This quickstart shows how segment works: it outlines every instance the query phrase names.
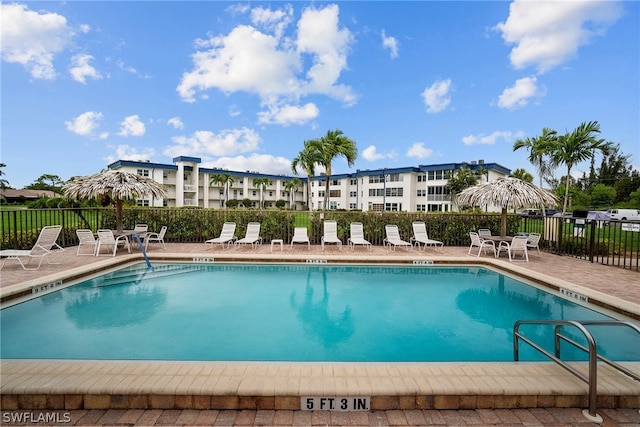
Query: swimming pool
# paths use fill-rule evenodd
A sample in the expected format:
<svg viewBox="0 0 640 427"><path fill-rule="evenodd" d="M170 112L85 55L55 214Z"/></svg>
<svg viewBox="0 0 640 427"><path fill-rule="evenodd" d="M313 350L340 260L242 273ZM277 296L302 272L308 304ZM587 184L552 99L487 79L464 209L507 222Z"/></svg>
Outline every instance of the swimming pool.
<svg viewBox="0 0 640 427"><path fill-rule="evenodd" d="M174 360L335 361L513 361L512 326L517 319L602 319L606 316L492 270L480 267L231 264L160 264L152 273L139 266L128 267L2 310L1 314L2 342L0 349L2 358ZM596 337L601 353L619 360L640 360L640 346L628 346L638 339L627 331L609 332ZM549 344L552 340L541 327L532 327L530 334ZM544 360L527 348L520 360Z"/></svg>

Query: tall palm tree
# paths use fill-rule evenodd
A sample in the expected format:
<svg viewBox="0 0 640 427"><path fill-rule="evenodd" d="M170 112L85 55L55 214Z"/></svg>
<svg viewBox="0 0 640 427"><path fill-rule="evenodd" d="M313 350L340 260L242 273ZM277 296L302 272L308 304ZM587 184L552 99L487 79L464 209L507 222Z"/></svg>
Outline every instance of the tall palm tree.
<svg viewBox="0 0 640 427"><path fill-rule="evenodd" d="M9 182L5 179L4 178L0 178L0 189L5 189L9 186ZM6 167L6 164L2 163L0 163L0 177L6 174L2 170L2 168Z"/></svg>
<svg viewBox="0 0 640 427"><path fill-rule="evenodd" d="M598 150L603 154L607 155L611 148L611 144L602 139L597 139L595 135L600 133L600 125L596 120L589 122L584 122L571 132L561 136L552 144L550 153L552 161L558 165L564 164L567 168L567 172L565 182L565 194L562 213L563 217L566 212L569 196L569 190L571 173L572 167L579 163L591 159Z"/></svg>
<svg viewBox="0 0 640 427"><path fill-rule="evenodd" d="M323 209L328 209L329 190L330 180L332 169L332 162L336 157L343 156L347 161L349 167L353 166L358 154L356 144L354 141L343 135L341 130L337 129L327 131L326 135L318 139L310 140L310 146L313 151L317 152L321 160L320 164L325 168L326 177L325 186L325 192L323 204Z"/></svg>
<svg viewBox="0 0 640 427"><path fill-rule="evenodd" d="M227 173L221 175L225 178L224 182L225 192L225 207L227 207L227 204L229 200L230 187L232 186L235 181L232 175Z"/></svg>
<svg viewBox="0 0 640 427"><path fill-rule="evenodd" d="M452 205L458 208L457 203L457 195L465 189L473 186L477 184L477 175L468 168L464 168L457 169L453 175L448 179L447 186L450 190L452 201Z"/></svg>
<svg viewBox="0 0 640 427"><path fill-rule="evenodd" d="M527 182L532 183L533 181L533 175L527 171L523 168L519 168L515 170L511 173L511 177L515 177Z"/></svg>
<svg viewBox="0 0 640 427"><path fill-rule="evenodd" d="M210 177L210 182L208 183L212 186L214 185L219 187L219 189L222 189L225 184L226 180L224 174L215 174ZM221 209L223 205L222 200L223 196L224 195L219 192L219 200Z"/></svg>
<svg viewBox="0 0 640 427"><path fill-rule="evenodd" d="M542 188L543 177L551 173L554 168L553 162L550 162L550 151L557 138L557 131L545 127L542 129L542 133L539 137L527 138L522 140L518 140L514 143L513 150L514 151L524 148L529 150L529 155L528 160L536 167L539 177L540 182L539 186Z"/></svg>
<svg viewBox="0 0 640 427"><path fill-rule="evenodd" d="M262 178L257 178L253 179L253 186L260 189L260 209L264 209L264 191L267 185L270 185L271 183L270 179L266 177Z"/></svg>
<svg viewBox="0 0 640 427"><path fill-rule="evenodd" d="M290 198L290 206L292 210L295 204L295 193L297 189L301 184L302 182L297 178L293 178L292 180L288 181L286 185L285 186L285 190L289 192Z"/></svg>
<svg viewBox="0 0 640 427"><path fill-rule="evenodd" d="M293 159L291 164L292 170L295 174L298 174L298 168L302 168L307 175L307 208L311 211L312 207L311 202L311 179L315 174L316 165L321 163L321 159L318 152L314 151L311 145L311 141L305 141L303 150L299 152L298 156Z"/></svg>

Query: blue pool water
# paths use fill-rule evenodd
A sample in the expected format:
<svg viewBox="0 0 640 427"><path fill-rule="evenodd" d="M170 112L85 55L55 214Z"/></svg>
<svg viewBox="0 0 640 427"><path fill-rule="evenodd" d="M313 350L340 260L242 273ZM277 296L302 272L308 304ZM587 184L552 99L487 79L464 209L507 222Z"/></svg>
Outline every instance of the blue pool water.
<svg viewBox="0 0 640 427"><path fill-rule="evenodd" d="M147 274L142 266L130 267L2 310L0 356L5 358L198 360L309 361L513 361L512 327L517 319L607 319L603 315L488 269L474 267L394 266L351 266L218 264L198 265L162 265ZM619 360L640 360L640 345L629 345L639 338L629 332L608 330L596 337L601 352ZM525 332L550 345L550 327L528 326ZM545 360L523 344L522 360Z"/></svg>

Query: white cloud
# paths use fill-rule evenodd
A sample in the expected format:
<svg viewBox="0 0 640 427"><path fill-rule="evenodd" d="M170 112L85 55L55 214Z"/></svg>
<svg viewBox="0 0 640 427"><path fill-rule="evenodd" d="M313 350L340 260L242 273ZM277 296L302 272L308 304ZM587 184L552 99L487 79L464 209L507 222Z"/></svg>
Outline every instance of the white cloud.
<svg viewBox="0 0 640 427"><path fill-rule="evenodd" d="M499 97L498 101L498 105L500 108L504 108L512 110L526 106L530 98L542 96L542 92L537 87L537 77L528 77L516 80L514 86L506 89L503 92Z"/></svg>
<svg viewBox="0 0 640 427"><path fill-rule="evenodd" d="M139 116L137 115L132 115L125 118L121 123L121 127L118 133L119 136L127 137L130 136L142 136L145 134L146 130L144 123L140 121Z"/></svg>
<svg viewBox="0 0 640 427"><path fill-rule="evenodd" d="M451 79L447 79L434 82L430 87L426 88L422 94L422 96L427 107L427 112L432 113L441 112L450 104L451 100L449 93L451 89Z"/></svg>
<svg viewBox="0 0 640 427"><path fill-rule="evenodd" d="M173 126L176 129L182 129L184 128L184 124L181 119L181 118L176 116L171 118L167 121L168 124Z"/></svg>
<svg viewBox="0 0 640 427"><path fill-rule="evenodd" d="M152 159L155 155L155 150L152 148L146 148L141 151L134 147L127 145L119 145L116 147L116 151L114 155L108 156L104 159L109 163L119 160L146 161Z"/></svg>
<svg viewBox="0 0 640 427"><path fill-rule="evenodd" d="M382 32L382 43L384 48L390 50L390 56L394 59L398 57L399 46L396 38L391 36L387 36L384 30Z"/></svg>
<svg viewBox="0 0 640 427"><path fill-rule="evenodd" d="M249 156L223 157L215 160L202 162L202 167L219 168L240 171L258 171L262 173L278 175L291 175L291 160L283 157L254 153Z"/></svg>
<svg viewBox="0 0 640 427"><path fill-rule="evenodd" d="M495 131L489 135L480 134L478 135L469 135L462 138L462 142L466 145L492 145L498 142L499 138L507 142L510 142L523 136L524 134L523 132L519 132L513 133L509 131Z"/></svg>
<svg viewBox="0 0 640 427"><path fill-rule="evenodd" d="M56 73L53 62L55 55L63 51L69 46L74 33L68 25L65 17L55 13L30 11L26 5L16 4L0 4L0 33L2 60L6 62L22 64L30 73L34 79L55 79Z"/></svg>
<svg viewBox="0 0 640 427"><path fill-rule="evenodd" d="M181 136L172 138L174 144L164 150L163 154L169 157L174 157L182 155L186 156L209 157L215 157L233 155L239 153L251 152L257 150L260 142L260 137L255 131L247 128L233 129L223 130L218 135L210 131L196 131L190 136Z"/></svg>
<svg viewBox="0 0 640 427"><path fill-rule="evenodd" d="M308 103L302 106L288 105L280 107L271 106L268 111L259 112L258 115L259 123L266 124L279 124L283 125L296 124L303 124L318 117L319 111L315 104L311 103Z"/></svg>
<svg viewBox="0 0 640 427"><path fill-rule="evenodd" d="M94 132L98 127L100 122L103 118L103 114L98 112L89 111L79 115L71 121L66 121L65 124L68 130L79 135L84 136L92 136Z"/></svg>
<svg viewBox="0 0 640 427"><path fill-rule="evenodd" d="M431 149L425 147L424 143L418 142L412 145L408 150L406 155L409 157L419 158L420 159L427 158L431 157L435 152Z"/></svg>
<svg viewBox="0 0 640 427"><path fill-rule="evenodd" d="M207 89L217 89L225 93L240 91L256 94L260 99L261 104L270 108L298 101L301 97L312 94L326 95L337 99L348 105L354 104L357 98L350 87L336 83L340 75L347 65L346 58L352 39L351 33L345 28L339 28L338 16L339 8L334 4L321 9L306 8L297 24L297 39L283 36L284 31L290 24L293 14L290 4L278 10L258 8L252 10L251 15L254 25L266 28L265 33L252 25L238 25L225 35L213 36L205 40L196 40L195 46L198 51L192 55L193 69L184 73L176 91L185 102L196 102L196 97L205 98ZM307 63L311 64L307 71L303 66Z"/></svg>
<svg viewBox="0 0 640 427"><path fill-rule="evenodd" d="M86 54L80 54L72 57L71 61L72 65L69 71L73 79L81 83L86 84L86 78L89 77L95 79L102 79L102 75L89 63L93 58L93 56Z"/></svg>
<svg viewBox="0 0 640 427"><path fill-rule="evenodd" d="M502 33L503 40L510 45L515 45L510 54L511 63L517 70L531 65L536 67L539 73L543 73L573 58L581 46L587 44L596 36L603 35L606 31L622 14L622 8L620 2L583 0L563 1L538 1L516 0L511 3L509 16L505 22L499 23L493 28Z"/></svg>
<svg viewBox="0 0 640 427"><path fill-rule="evenodd" d="M391 159L396 157L395 151L391 151L386 153L378 153L376 145L370 145L363 150L361 154L364 159L371 162L382 159L386 158Z"/></svg>

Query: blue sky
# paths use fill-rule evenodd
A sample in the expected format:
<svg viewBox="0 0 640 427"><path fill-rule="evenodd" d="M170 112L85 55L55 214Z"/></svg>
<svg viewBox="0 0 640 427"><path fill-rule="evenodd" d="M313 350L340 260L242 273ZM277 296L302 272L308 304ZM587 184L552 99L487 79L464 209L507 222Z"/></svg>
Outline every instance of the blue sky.
<svg viewBox="0 0 640 427"><path fill-rule="evenodd" d="M516 139L538 136L544 126L565 133L585 121L599 120L604 139L620 144L636 168L640 168L640 2L526 1L494 2L421 1L276 2L125 2L3 2L1 6L2 67L1 72L1 160L6 178L15 189L30 184L42 174L55 174L64 180L97 172L114 160L147 160L168 164L176 155L202 157L202 166L291 175L290 164L306 140L320 137L331 129L339 129L358 144L359 156L352 170L342 159L333 163L334 172L480 160L535 172L524 151L512 152ZM575 167L575 174L588 169L588 163Z"/></svg>

